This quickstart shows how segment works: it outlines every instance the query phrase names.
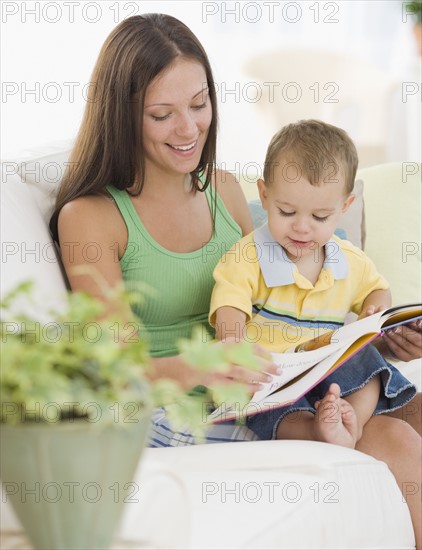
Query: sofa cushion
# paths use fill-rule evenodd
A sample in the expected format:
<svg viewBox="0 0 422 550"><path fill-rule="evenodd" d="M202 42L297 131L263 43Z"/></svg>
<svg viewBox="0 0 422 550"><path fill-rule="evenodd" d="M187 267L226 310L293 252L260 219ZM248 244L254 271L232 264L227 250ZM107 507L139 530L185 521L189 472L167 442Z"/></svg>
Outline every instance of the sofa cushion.
<svg viewBox="0 0 422 550"><path fill-rule="evenodd" d="M320 442L298 441L254 441L153 449L146 449L128 489L127 497L122 493L124 508L115 548L157 548L194 550L225 549L337 549L414 548L414 538L409 511L392 474L385 464L355 450ZM4 491L0 503L3 530L16 530L20 527ZM23 540L19 548L27 547Z"/></svg>
<svg viewBox="0 0 422 550"><path fill-rule="evenodd" d="M414 162L398 162L380 165L360 170L358 174L364 183L364 194L367 234L365 249L366 253L374 262L379 272L383 274L390 284L394 304L420 301L422 292L422 246L421 242L422 164Z"/></svg>
<svg viewBox="0 0 422 550"><path fill-rule="evenodd" d="M304 441L254 441L170 448L146 449L140 467L134 477L134 486L139 489L136 504L126 504L120 530L121 537L132 542L134 547L142 541L147 548L224 549L243 549L264 548L268 549L369 548L412 548L414 541L409 513L396 482L385 464L355 450L323 443Z"/></svg>
<svg viewBox="0 0 422 550"><path fill-rule="evenodd" d="M345 235L345 238L364 251L365 245L365 223L364 192L364 185L362 180L356 179L353 191L355 199L347 211L342 216L339 222L338 229L344 231Z"/></svg>
<svg viewBox="0 0 422 550"><path fill-rule="evenodd" d="M28 188L33 195L44 220L49 221L54 207L56 193L60 182L66 168L71 149L71 141L67 140L45 148L39 148L33 151L25 151L19 161L13 160L6 160L2 162L2 172L8 176L18 174L24 182L28 184Z"/></svg>
<svg viewBox="0 0 422 550"><path fill-rule="evenodd" d="M41 320L49 319L49 310L53 307L59 307L64 303L66 288L60 264L55 248L42 215L28 188L16 174L5 174L2 169L1 219L2 249L2 277L0 289L2 297L19 283L30 279L34 280L34 300L31 304L26 299L25 312Z"/></svg>

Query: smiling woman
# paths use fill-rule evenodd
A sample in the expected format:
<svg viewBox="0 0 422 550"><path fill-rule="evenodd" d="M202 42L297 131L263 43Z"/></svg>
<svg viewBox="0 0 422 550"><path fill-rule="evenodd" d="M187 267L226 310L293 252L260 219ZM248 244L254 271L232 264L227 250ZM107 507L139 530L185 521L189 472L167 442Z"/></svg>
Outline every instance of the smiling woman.
<svg viewBox="0 0 422 550"><path fill-rule="evenodd" d="M150 15L129 18L116 27L103 45L91 79L90 96L72 156L72 169L64 174L51 225L56 237L58 216L63 206L76 198L105 191L106 185L110 184L119 189L128 189L132 195L138 195L144 187L148 168L165 169L165 164L174 162L179 154L180 160L191 155L193 162L185 173L191 173L191 189L204 189L208 186L215 163L215 149L217 118L211 114L217 109L211 69L205 51L189 29L175 19ZM169 156L170 146L190 145L198 142L191 153L175 153L173 157ZM192 67L194 77L188 90L178 91L185 80ZM199 118L191 116L203 103L206 108ZM172 36L165 27L167 19L173 21ZM206 101L200 96L198 104L196 95L202 96L206 88L210 97ZM199 184L199 174L204 172L204 182ZM174 167L180 178L180 168ZM145 154L138 154L145 149Z"/></svg>
<svg viewBox="0 0 422 550"><path fill-rule="evenodd" d="M101 251L94 268L112 287L123 282L130 289L142 283L157 291L126 313L138 315L146 326L141 335L150 341L150 351L154 357L167 359L156 363L158 377L164 374L181 382L189 388L207 380L191 380L193 374L177 354L177 340L191 336L194 326L200 324L209 332L207 318L212 287L212 272L223 251L252 229L252 223L245 199L238 184L232 176L216 170L215 152L216 148L217 108L214 81L207 56L198 40L183 23L167 15L151 14L129 18L119 24L104 43L91 80L96 83L67 170L63 178L51 224L53 233L61 246L63 263L72 288L84 290L104 300L104 296L94 277L73 274L74 265L90 265L83 253L84 246L94 239ZM67 242L76 242L81 245L71 255ZM248 381L252 374L241 371L237 376ZM266 374L253 377L266 379ZM118 304L108 304L111 309Z"/></svg>
<svg viewBox="0 0 422 550"><path fill-rule="evenodd" d="M143 141L145 152L145 163L148 174L148 185L156 185L162 177L164 171L173 172L175 176L185 175L194 171L199 165L212 120L212 109L207 82L207 76L202 64L192 60L182 58L176 60L148 86L145 98L145 102L143 122Z"/></svg>

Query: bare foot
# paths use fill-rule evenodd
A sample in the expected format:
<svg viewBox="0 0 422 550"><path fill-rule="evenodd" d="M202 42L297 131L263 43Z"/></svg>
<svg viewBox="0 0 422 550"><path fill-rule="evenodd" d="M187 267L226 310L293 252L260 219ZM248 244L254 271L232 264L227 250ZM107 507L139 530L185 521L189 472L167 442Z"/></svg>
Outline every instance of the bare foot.
<svg viewBox="0 0 422 550"><path fill-rule="evenodd" d="M335 444L351 448L355 448L358 438L358 426L356 414L352 406L346 401L340 397L340 387L336 384L331 384L326 394L322 400L316 404L317 411L314 418L313 431L316 440Z"/></svg>

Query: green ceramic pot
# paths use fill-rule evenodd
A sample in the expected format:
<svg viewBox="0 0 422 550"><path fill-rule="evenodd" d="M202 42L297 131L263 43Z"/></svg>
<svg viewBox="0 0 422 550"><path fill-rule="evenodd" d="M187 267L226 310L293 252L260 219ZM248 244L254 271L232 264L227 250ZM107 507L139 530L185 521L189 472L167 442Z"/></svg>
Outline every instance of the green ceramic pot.
<svg viewBox="0 0 422 550"><path fill-rule="evenodd" d="M131 422L106 424L71 419L53 424L39 423L28 423L15 426L1 425L1 474L4 498L10 502L27 535L35 549L107 549L111 547L114 534L125 502L136 502L136 496L141 489L132 480L143 449L145 445L150 423L150 411L146 410L131 418Z"/></svg>

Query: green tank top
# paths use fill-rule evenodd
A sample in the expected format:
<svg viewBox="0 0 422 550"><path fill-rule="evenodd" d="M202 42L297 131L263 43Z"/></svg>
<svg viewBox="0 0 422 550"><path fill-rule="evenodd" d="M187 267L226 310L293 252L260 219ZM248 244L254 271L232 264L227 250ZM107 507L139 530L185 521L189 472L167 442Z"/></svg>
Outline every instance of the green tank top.
<svg viewBox="0 0 422 550"><path fill-rule="evenodd" d="M218 194L216 201L217 208L214 235L201 249L188 253L175 253L164 248L153 239L147 231L137 213L126 191L108 185L107 190L113 198L125 222L128 232L128 242L126 250L120 261L125 286L128 291L139 289L139 284L144 285L150 290L142 296L142 302L132 306L133 313L141 320L140 337L148 340L151 357L165 357L178 354L177 341L181 338L189 338L195 325L204 327L207 336L213 334L208 324L208 317L211 294L214 282L212 275L214 268L221 257L242 235L240 227L229 214ZM211 212L214 207L215 189L210 185L205 192Z"/></svg>

